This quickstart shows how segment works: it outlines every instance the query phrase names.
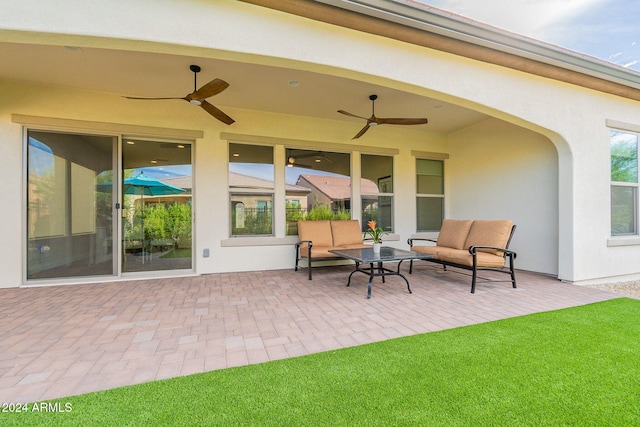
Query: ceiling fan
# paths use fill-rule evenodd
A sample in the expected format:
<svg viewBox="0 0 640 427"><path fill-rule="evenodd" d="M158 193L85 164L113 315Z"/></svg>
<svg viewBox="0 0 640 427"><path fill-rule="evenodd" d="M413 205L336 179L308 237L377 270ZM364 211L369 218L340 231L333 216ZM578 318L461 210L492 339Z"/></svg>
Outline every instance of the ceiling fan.
<svg viewBox="0 0 640 427"><path fill-rule="evenodd" d="M377 95L373 94L368 97L372 102L372 115L368 118L362 117L342 110L338 110L338 113L352 117L363 119L367 121L366 125L351 139L357 139L366 133L370 127L383 124L406 125L416 125L429 123L427 118L379 118L375 116L375 100L377 99Z"/></svg>
<svg viewBox="0 0 640 427"><path fill-rule="evenodd" d="M185 100L194 105L200 106L208 113L220 121L228 125L232 124L236 121L230 117L213 105L206 101L206 99L220 93L226 89L230 84L220 79L214 79L197 90L197 73L201 72L201 67L192 64L189 68L194 74L194 91L184 97L162 97L154 98L136 97L124 96L128 99L141 100L173 100L180 99Z"/></svg>

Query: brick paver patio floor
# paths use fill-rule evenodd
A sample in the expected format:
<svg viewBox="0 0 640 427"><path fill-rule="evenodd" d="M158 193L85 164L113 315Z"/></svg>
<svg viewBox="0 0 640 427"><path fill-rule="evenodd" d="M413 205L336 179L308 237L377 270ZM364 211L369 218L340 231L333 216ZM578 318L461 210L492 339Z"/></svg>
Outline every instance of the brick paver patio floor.
<svg viewBox="0 0 640 427"><path fill-rule="evenodd" d="M567 284L543 275L518 271L518 288L514 289L507 283L479 284L475 295L470 294L470 280L468 276L427 268L426 263L409 276L413 294L409 294L403 279L391 276L385 285L376 277L371 300L366 300L367 276L354 274L351 287L344 286L351 266L316 269L313 281L307 281L306 271L285 270L203 275L194 277L129 281L77 285L0 289L0 403L32 402L173 377L297 356L394 338L596 302L619 296L605 291Z"/></svg>

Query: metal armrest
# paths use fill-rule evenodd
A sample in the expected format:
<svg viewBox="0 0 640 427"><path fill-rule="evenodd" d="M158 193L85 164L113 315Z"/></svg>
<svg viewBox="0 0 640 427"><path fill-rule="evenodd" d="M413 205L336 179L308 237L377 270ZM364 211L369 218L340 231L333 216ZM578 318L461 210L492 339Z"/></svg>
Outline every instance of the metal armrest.
<svg viewBox="0 0 640 427"><path fill-rule="evenodd" d="M296 247L298 248L304 243L308 243L308 245L310 248L313 244L311 240L302 240L296 243Z"/></svg>
<svg viewBox="0 0 640 427"><path fill-rule="evenodd" d="M437 239L427 238L409 238L406 242L410 245L408 246L413 246L413 241L427 241L435 243L437 243Z"/></svg>
<svg viewBox="0 0 640 427"><path fill-rule="evenodd" d="M517 254L514 252L506 248L497 247L489 246L472 246L470 247L469 248L469 253L475 256L477 248L478 249L489 249L499 251L503 253L504 255L502 256L508 256L512 258L516 258Z"/></svg>

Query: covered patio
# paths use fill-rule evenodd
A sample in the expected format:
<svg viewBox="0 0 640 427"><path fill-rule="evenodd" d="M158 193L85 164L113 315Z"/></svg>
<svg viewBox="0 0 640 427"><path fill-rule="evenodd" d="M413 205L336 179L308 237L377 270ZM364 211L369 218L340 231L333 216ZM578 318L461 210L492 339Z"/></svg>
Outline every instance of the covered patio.
<svg viewBox="0 0 640 427"><path fill-rule="evenodd" d="M512 289L508 283L480 284L475 295L469 294L469 277L420 265L409 278L413 294L409 294L403 279L392 277L383 285L378 278L374 283L372 299L366 300L367 277L355 275L350 287L344 286L351 266L319 268L311 283L303 271L281 270L212 274L189 277L43 287L0 289L0 310L3 328L0 334L0 402L30 402L79 394L133 384L298 356L390 339L607 300L621 296L611 292L563 283L549 276L518 271L518 289Z"/></svg>

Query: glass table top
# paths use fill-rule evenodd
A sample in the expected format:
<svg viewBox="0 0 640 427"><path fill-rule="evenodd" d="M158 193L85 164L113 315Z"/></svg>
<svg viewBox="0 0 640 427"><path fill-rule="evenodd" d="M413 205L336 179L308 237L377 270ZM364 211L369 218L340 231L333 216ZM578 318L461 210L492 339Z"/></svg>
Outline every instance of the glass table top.
<svg viewBox="0 0 640 427"><path fill-rule="evenodd" d="M362 263L368 263L392 261L397 261L415 259L429 259L433 258L433 255L422 254L416 252L389 247L382 247L379 253L375 253L372 248L346 249L339 249L328 251L338 256L356 261Z"/></svg>

